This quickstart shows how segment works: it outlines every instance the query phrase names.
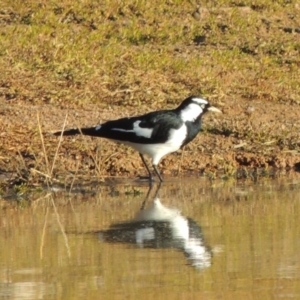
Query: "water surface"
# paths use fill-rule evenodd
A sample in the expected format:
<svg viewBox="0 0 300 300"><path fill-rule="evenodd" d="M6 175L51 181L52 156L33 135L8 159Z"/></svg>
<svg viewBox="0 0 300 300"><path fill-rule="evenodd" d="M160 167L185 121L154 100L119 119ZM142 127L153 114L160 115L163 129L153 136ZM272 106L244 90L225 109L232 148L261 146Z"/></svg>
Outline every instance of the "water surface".
<svg viewBox="0 0 300 300"><path fill-rule="evenodd" d="M70 193L63 191L52 193L46 191L38 195L33 195L30 200L0 200L0 299L184 299L300 299L300 182L289 180L266 180L255 183L210 181L203 179L165 182L156 198L154 189L141 210L148 187L131 183L112 186L99 186Z"/></svg>

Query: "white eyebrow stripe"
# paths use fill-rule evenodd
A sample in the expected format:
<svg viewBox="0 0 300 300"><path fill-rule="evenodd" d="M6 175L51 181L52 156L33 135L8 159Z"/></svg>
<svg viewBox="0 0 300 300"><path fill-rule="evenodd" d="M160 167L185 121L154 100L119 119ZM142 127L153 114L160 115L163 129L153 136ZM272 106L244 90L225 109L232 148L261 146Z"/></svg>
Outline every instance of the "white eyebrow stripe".
<svg viewBox="0 0 300 300"><path fill-rule="evenodd" d="M208 101L204 99L195 97L191 99L193 100L191 101L197 102L199 104L204 104L204 105L208 104Z"/></svg>
<svg viewBox="0 0 300 300"><path fill-rule="evenodd" d="M132 132L136 134L136 136L141 136L147 138L151 138L151 134L152 136L153 129L149 128L143 128L138 125L142 122L140 120L133 122L133 129L128 130L126 129L118 128L114 128L110 129L113 130L123 132Z"/></svg>

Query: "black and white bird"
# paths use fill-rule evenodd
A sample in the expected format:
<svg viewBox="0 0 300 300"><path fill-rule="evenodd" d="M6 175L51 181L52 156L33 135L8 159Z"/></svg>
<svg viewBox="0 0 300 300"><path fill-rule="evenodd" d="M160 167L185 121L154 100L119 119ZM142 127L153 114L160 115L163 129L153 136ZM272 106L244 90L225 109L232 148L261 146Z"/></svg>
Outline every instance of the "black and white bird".
<svg viewBox="0 0 300 300"><path fill-rule="evenodd" d="M222 113L220 110L210 104L207 100L194 96L190 96L183 101L178 107L172 110L163 110L151 112L143 115L112 120L94 127L73 129L55 132L54 135L58 136L60 135L69 136L81 134L91 136L104 138L127 145L137 150L146 168L149 175L149 180L152 181L153 177L149 167L145 160L144 155L148 155L151 159L153 168L160 181L164 181L157 167L161 159L168 154L176 151L193 140L201 130L201 120L203 115L209 111Z"/></svg>

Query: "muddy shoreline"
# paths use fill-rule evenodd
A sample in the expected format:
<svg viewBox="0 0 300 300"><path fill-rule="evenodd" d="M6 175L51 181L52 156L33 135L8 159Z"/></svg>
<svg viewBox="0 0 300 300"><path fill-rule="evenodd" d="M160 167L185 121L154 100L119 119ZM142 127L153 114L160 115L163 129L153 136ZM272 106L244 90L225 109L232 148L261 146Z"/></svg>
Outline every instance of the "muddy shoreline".
<svg viewBox="0 0 300 300"><path fill-rule="evenodd" d="M80 126L90 126L102 121L147 112L135 107L124 110L117 106L115 112L111 109L103 109L96 105L88 105L79 108L48 105L29 105L21 101L1 101L0 122L1 126L0 175L2 190L16 185L25 184L31 186L41 185L48 181L67 185L73 182L87 182L97 179L100 183L116 178L135 179L139 175L144 175L145 171L137 153L128 147L115 144L103 139L78 136L74 137L64 137L61 141L50 133L61 128L67 115L66 128ZM203 130L194 141L181 150L165 157L160 164L161 171L164 177L206 176L212 179L218 178L229 179L254 179L258 177L273 177L278 175L291 174L298 176L300 158L299 154L299 140L300 114L297 110L282 104L251 102L253 113L249 115L249 103L241 101L234 101L220 107L223 111L222 115L207 114L203 121Z"/></svg>

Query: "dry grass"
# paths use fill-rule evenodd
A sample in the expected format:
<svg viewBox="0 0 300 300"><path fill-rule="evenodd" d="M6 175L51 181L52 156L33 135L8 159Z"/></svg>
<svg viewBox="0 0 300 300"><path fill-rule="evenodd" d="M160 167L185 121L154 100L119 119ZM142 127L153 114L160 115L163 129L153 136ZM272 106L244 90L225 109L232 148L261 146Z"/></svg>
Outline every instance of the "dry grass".
<svg viewBox="0 0 300 300"><path fill-rule="evenodd" d="M65 167L73 172L64 176L66 182L73 182L75 174L96 175L100 178L118 175L133 175L139 163L135 161L125 162L132 150L101 144L101 155L95 142L89 146L81 140L64 142L59 153L55 152L57 142L48 137L41 143L39 129L50 130L62 126L65 112L61 114L60 123L45 114L41 115L41 124L37 126L36 117L32 120L29 113L31 107L57 113L55 109L76 109L71 125L90 125L106 116L112 118L173 106L188 95L195 94L204 96L223 109L225 113L222 120L206 119L203 137L207 144L201 145L194 143L188 146L183 156L167 159L162 165L163 170L171 169L176 173L179 169L177 162L181 159L180 168L183 172L200 171L210 166L216 169L224 168L230 176L238 166L281 166L280 158L275 151L299 153L299 120L300 88L300 32L300 7L298 1L246 1L201 1L200 18L194 14L197 8L196 1L93 1L15 1L3 0L0 5L0 99L2 120L0 118L0 171L17 170L20 183L29 182L39 173L33 174L33 170L53 176L59 176L55 168L45 165L46 152L49 161L55 161L57 169ZM22 122L17 129L4 116L12 111L10 105L15 105ZM207 154L203 162L191 159L191 153ZM77 117L78 111L90 109L90 118L81 118ZM282 117L283 126L276 122L282 108L293 107L290 112L286 109ZM247 114L247 106L250 110L253 105L257 110L252 114ZM98 115L91 105L97 105ZM293 165L294 160L285 164ZM44 175L38 180L46 180Z"/></svg>
<svg viewBox="0 0 300 300"><path fill-rule="evenodd" d="M166 101L172 102L189 94L201 94L219 102L228 100L233 97L271 101L299 102L299 56L300 44L299 23L300 11L298 1L219 1L217 5L202 1L199 21L192 16L197 6L197 2L175 1L162 2L130 1L105 1L97 2L91 1L77 2L64 0L47 2L25 1L12 1L3 0L0 14L1 29L0 42L1 93L4 99L17 99L41 103L65 104L98 103L104 106L114 105L130 105L134 106L146 104L154 108Z"/></svg>

